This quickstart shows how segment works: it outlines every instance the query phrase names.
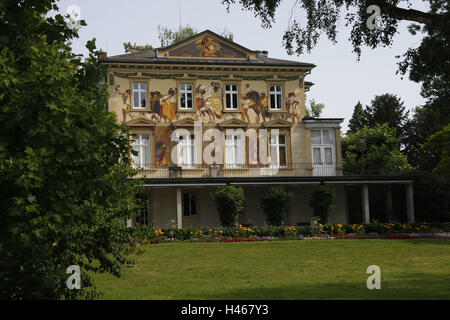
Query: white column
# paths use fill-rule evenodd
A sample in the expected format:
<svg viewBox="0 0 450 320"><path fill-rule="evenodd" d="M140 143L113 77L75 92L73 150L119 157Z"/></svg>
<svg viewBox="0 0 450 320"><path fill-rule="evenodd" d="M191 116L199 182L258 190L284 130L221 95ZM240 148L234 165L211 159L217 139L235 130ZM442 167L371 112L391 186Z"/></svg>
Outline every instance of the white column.
<svg viewBox="0 0 450 320"><path fill-rule="evenodd" d="M177 219L177 227L178 229L182 229L182 203L181 194L181 190L182 189L178 188L176 190L176 201Z"/></svg>
<svg viewBox="0 0 450 320"><path fill-rule="evenodd" d="M368 186L367 184L363 184L362 187L362 199L363 219L363 223L366 224L370 223L369 200L369 193Z"/></svg>
<svg viewBox="0 0 450 320"><path fill-rule="evenodd" d="M406 194L407 214L407 221L408 223L412 223L415 221L414 212L414 207L413 188L413 184L411 183L406 186Z"/></svg>

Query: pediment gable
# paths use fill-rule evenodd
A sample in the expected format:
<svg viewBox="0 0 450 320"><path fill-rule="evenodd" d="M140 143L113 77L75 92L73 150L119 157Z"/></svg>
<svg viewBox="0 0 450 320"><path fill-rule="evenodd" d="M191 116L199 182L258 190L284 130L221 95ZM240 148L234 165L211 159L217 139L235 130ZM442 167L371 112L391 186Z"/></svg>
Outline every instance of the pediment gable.
<svg viewBox="0 0 450 320"><path fill-rule="evenodd" d="M141 117L134 119L127 122L126 121L126 126L131 127L151 127L156 126L157 123L155 121L151 120Z"/></svg>
<svg viewBox="0 0 450 320"><path fill-rule="evenodd" d="M265 127L290 127L292 126L292 122L289 121L284 119L274 119L263 123L264 128Z"/></svg>
<svg viewBox="0 0 450 320"><path fill-rule="evenodd" d="M253 58L257 52L248 49L233 42L207 29L206 31L202 32L176 44L163 48L158 49L158 57L175 58L192 57L213 59L217 58L238 59L242 59Z"/></svg>
<svg viewBox="0 0 450 320"><path fill-rule="evenodd" d="M191 118L187 117L179 120L173 121L172 124L175 127L193 127L195 124L195 120Z"/></svg>
<svg viewBox="0 0 450 320"><path fill-rule="evenodd" d="M248 122L238 119L234 118L232 118L223 121L219 123L218 124L219 127L248 127Z"/></svg>

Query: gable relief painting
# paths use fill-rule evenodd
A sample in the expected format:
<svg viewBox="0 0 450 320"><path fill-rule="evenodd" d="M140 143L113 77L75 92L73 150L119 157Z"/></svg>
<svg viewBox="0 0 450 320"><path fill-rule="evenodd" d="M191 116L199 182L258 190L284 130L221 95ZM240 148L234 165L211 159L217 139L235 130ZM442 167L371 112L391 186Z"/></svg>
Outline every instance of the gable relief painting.
<svg viewBox="0 0 450 320"><path fill-rule="evenodd" d="M247 57L246 53L235 49L228 45L209 36L204 36L204 37L180 47L173 50L169 51L169 56L188 57L212 57L235 58L245 58Z"/></svg>

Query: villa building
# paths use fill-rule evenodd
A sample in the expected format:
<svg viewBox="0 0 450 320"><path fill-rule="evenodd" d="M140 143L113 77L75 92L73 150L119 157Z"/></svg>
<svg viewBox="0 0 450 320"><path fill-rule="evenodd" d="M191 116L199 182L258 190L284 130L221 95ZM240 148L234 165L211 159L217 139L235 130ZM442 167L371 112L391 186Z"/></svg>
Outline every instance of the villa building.
<svg viewBox="0 0 450 320"><path fill-rule="evenodd" d="M243 187L245 192L245 208L238 221L243 224L265 225L265 218L259 204L266 187L281 183L294 193L286 225L311 224L312 210L308 205L310 194L314 186L322 183L335 186L336 198L329 220L339 223L353 223L347 200L350 186L359 186L361 203L360 222L370 222L369 185L405 185L406 220L414 221L412 180L401 176L364 175L359 172L346 172L343 167L340 142L342 118L307 118L305 104L306 94L313 84L304 79L314 68L315 64L269 58L267 51L251 50L207 30L174 45L155 49L138 51L116 56L102 57L101 61L107 68L107 80L110 88L109 111L116 113L119 120L127 126L132 135L131 142L138 155L133 157L133 162L144 182L145 192L143 196L150 205L134 223L153 224L157 227L166 227L170 220L175 220L179 228L189 226L219 226L220 222L211 194L217 186L229 184Z"/></svg>

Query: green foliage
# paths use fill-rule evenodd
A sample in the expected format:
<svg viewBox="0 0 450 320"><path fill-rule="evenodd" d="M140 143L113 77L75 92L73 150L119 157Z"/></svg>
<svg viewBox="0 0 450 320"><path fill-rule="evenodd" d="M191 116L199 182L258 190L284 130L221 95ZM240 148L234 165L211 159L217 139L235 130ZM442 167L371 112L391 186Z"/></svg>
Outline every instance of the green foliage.
<svg viewBox="0 0 450 320"><path fill-rule="evenodd" d="M44 18L50 9L57 9L54 1L31 1L11 2L0 5L1 51L0 56L0 190L2 195L0 208L0 299L53 299L92 298L98 296L89 273L94 272L107 272L119 277L121 265L126 259L123 252L131 246L132 239L124 221L139 212L134 197L139 190L134 181L127 179L135 174L131 167L130 150L125 129L118 124L116 117L105 109L108 96L106 87L101 81L103 71L97 63L94 41L89 41L86 46L90 52L89 57L83 61L71 51L68 41L78 35L67 27L62 17ZM66 289L66 268L71 265L80 265L82 285L81 291Z"/></svg>
<svg viewBox="0 0 450 320"><path fill-rule="evenodd" d="M405 108L400 98L392 94L387 93L382 95L377 95L365 109L360 102L356 105L351 119L349 123L349 132L353 133L361 129L365 126L372 128L376 127L377 124L388 124L389 127L394 128L400 140L403 136L404 126L408 117L409 112L405 112Z"/></svg>
<svg viewBox="0 0 450 320"><path fill-rule="evenodd" d="M319 118L325 106L323 103L316 103L314 99L311 99L310 102L310 106L306 108L306 116L310 117Z"/></svg>
<svg viewBox="0 0 450 320"><path fill-rule="evenodd" d="M411 169L410 165L407 162L406 157L399 151L399 140L396 136L395 129L390 128L386 123L382 125L377 125L373 128L366 127L354 133L349 133L342 141L343 159L344 169L350 174L364 174L368 175L379 174L385 175L394 174Z"/></svg>
<svg viewBox="0 0 450 320"><path fill-rule="evenodd" d="M224 227L233 227L237 225L237 219L239 215L243 210L244 198L244 191L242 187L236 187L228 185L218 187L215 192L211 194L212 197L216 204L216 206L219 216L221 222Z"/></svg>
<svg viewBox="0 0 450 320"><path fill-rule="evenodd" d="M124 42L123 45L125 53L129 53L134 51L138 51L149 50L153 49L152 45L148 44L142 45L137 45L136 43L132 44L130 43L132 42Z"/></svg>
<svg viewBox="0 0 450 320"><path fill-rule="evenodd" d="M309 201L309 205L313 210L313 217L318 218L320 224L324 224L328 221L330 211L334 204L335 192L333 187L325 185L319 185L313 188Z"/></svg>
<svg viewBox="0 0 450 320"><path fill-rule="evenodd" d="M441 177L432 173L425 171L418 171L414 173L417 176L417 180L414 185L414 204L415 218L417 221L438 222L450 221L450 184L444 183Z"/></svg>
<svg viewBox="0 0 450 320"><path fill-rule="evenodd" d="M437 165L432 172L441 177L444 182L450 185L450 123L443 128L443 129L436 133L430 136L427 141L423 146L424 149L429 150L435 154L440 155L440 159Z"/></svg>
<svg viewBox="0 0 450 320"><path fill-rule="evenodd" d="M354 111L353 112L352 117L349 121L349 129L347 133L353 133L361 129L365 126L367 125L367 119L366 112L362 104L358 101L357 105L354 107Z"/></svg>
<svg viewBox="0 0 450 320"><path fill-rule="evenodd" d="M280 226L284 224L284 219L289 209L289 202L293 195L293 193L285 190L284 186L280 185L272 185L265 190L264 194L262 199L261 206L266 217L266 220L269 225L276 226Z"/></svg>
<svg viewBox="0 0 450 320"><path fill-rule="evenodd" d="M331 42L336 43L339 21L342 12L346 12L344 24L351 27L350 40L353 46L353 51L360 55L362 46L365 45L374 48L378 46L390 46L393 42L393 38L397 31L399 21L403 20L419 22L442 30L448 20L448 6L446 0L428 0L432 7L428 13L417 10L404 9L404 6L409 4L408 0L387 1L383 0L376 1L356 0L330 0L322 1L300 0L294 3L288 27L283 36L283 43L288 53L300 55L311 50L315 47L322 34L327 36ZM238 3L246 10L252 11L261 21L263 27L270 28L275 21L276 11L282 0L221 0L226 5L228 10L231 4ZM372 30L367 27L367 20L373 14L366 11L369 6L374 4L380 7L382 21L378 29ZM301 10L299 17L306 17L303 21L293 15Z"/></svg>
<svg viewBox="0 0 450 320"><path fill-rule="evenodd" d="M162 47L165 47L184 40L190 37L195 35L197 32L193 27L189 26L190 25L183 26L176 30L172 30L167 27L163 27L159 25L158 26L158 36Z"/></svg>

